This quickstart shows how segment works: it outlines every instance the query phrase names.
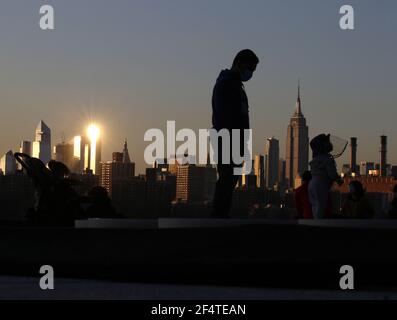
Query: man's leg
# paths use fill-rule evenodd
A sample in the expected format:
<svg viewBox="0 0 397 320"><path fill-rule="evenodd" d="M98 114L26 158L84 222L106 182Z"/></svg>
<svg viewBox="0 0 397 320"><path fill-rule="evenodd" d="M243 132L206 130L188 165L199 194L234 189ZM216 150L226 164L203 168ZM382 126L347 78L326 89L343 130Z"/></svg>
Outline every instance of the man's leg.
<svg viewBox="0 0 397 320"><path fill-rule="evenodd" d="M239 177L234 175L233 166L231 165L223 165L219 164L218 167L218 179L216 185L214 197L213 202L213 208L212 217L227 218L229 214L232 202L233 192Z"/></svg>
<svg viewBox="0 0 397 320"><path fill-rule="evenodd" d="M228 182L227 192L225 196L225 209L226 217L230 217L230 212L232 205L233 200L233 196L236 185L238 181L239 176L235 175L234 174L233 172L234 168L232 168L232 172L229 177Z"/></svg>

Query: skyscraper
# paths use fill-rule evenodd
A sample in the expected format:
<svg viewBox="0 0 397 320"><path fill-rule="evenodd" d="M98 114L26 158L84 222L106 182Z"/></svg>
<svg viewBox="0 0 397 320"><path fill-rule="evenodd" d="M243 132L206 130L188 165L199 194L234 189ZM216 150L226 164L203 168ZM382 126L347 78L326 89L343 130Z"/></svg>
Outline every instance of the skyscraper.
<svg viewBox="0 0 397 320"><path fill-rule="evenodd" d="M268 138L266 142L265 153L265 174L266 186L268 189L272 189L278 181L279 173L279 141L273 137L274 138Z"/></svg>
<svg viewBox="0 0 397 320"><path fill-rule="evenodd" d="M265 175L264 160L264 156L262 155L255 155L254 160L254 173L256 177L256 186L259 188L264 188L265 184Z"/></svg>
<svg viewBox="0 0 397 320"><path fill-rule="evenodd" d="M14 157L13 153L10 149L0 160L0 169L3 175L4 174L5 175L14 174L16 170L16 161Z"/></svg>
<svg viewBox="0 0 397 320"><path fill-rule="evenodd" d="M117 198L118 195L115 189L115 185L122 185L126 181L133 179L135 175L135 163L131 162L129 156L127 160L123 155L125 152L128 154L128 149L125 141L123 153L117 152L113 152L113 160L106 162L102 162L100 166L100 185L106 189L112 198ZM118 190L122 190L122 188L118 188Z"/></svg>
<svg viewBox="0 0 397 320"><path fill-rule="evenodd" d="M179 165L177 168L177 182L176 197L178 201L189 202L202 200L203 194L202 195L203 184L203 180L199 178L201 178L201 174L197 168L199 168L195 165L184 164L186 165Z"/></svg>
<svg viewBox="0 0 397 320"><path fill-rule="evenodd" d="M257 174L255 168L255 160L256 159L252 160L252 169L249 173L241 175L241 184L242 186L251 187L257 187Z"/></svg>
<svg viewBox="0 0 397 320"><path fill-rule="evenodd" d="M128 139L125 139L123 151L123 162L126 163L131 163L131 162L128 149L127 140Z"/></svg>
<svg viewBox="0 0 397 320"><path fill-rule="evenodd" d="M145 199L145 180L135 176L135 163L131 162L128 152L127 142L125 140L124 145L123 152L112 152L112 161L104 162L100 162L100 185L105 188L112 199L113 204L119 213L123 213L127 217L133 217L136 212L142 213Z"/></svg>
<svg viewBox="0 0 397 320"><path fill-rule="evenodd" d="M63 163L73 172L75 172L74 153L74 147L72 143L68 143L63 142L56 144L54 147L54 157L56 161L59 161Z"/></svg>
<svg viewBox="0 0 397 320"><path fill-rule="evenodd" d="M51 160L51 131L49 127L41 120L38 125L36 129L35 140L33 144L32 156L41 160L45 164Z"/></svg>
<svg viewBox="0 0 397 320"><path fill-rule="evenodd" d="M88 139L84 136L76 136L72 139L71 143L73 144L73 151L74 165L72 171L72 172L80 174L86 171L86 169L89 169L89 162L88 164L89 155L88 157L89 151L89 144Z"/></svg>
<svg viewBox="0 0 397 320"><path fill-rule="evenodd" d="M22 140L20 146L20 152L26 154L30 156L32 155L32 145L31 141Z"/></svg>
<svg viewBox="0 0 397 320"><path fill-rule="evenodd" d="M87 131L87 135L77 136L74 137L72 142L73 146L73 153L75 165L73 171L76 173L81 173L90 171L94 174L100 174L101 152L102 146L100 133L99 128L94 125L90 125Z"/></svg>
<svg viewBox="0 0 397 320"><path fill-rule="evenodd" d="M176 195L176 175L172 174L164 167L160 163L160 167L154 164L153 168L146 168L146 193L145 216L150 217L160 217L169 216L171 208L171 202L175 199Z"/></svg>
<svg viewBox="0 0 397 320"><path fill-rule="evenodd" d="M213 200L212 198L216 181L216 169L211 166L199 166L192 164L185 164L183 165L178 165L177 170L177 176L176 197L178 201L189 203L196 203Z"/></svg>
<svg viewBox="0 0 397 320"><path fill-rule="evenodd" d="M99 174L100 170L99 166L101 161L101 153L102 145L101 140L102 140L99 127L96 127L98 126L92 124L88 127L87 132L87 137L89 141L88 164L88 168L90 171L91 169L94 174Z"/></svg>
<svg viewBox="0 0 397 320"><path fill-rule="evenodd" d="M26 154L30 156L32 156L32 143L31 141L23 140L22 142L21 140L19 152L22 153ZM18 170L22 170L22 165L18 163L17 164L17 168Z"/></svg>
<svg viewBox="0 0 397 320"><path fill-rule="evenodd" d="M298 95L294 113L290 120L290 124L288 126L286 146L286 173L287 185L291 188L293 188L295 184L295 179L298 174L301 174L308 169L309 145L308 125L307 127L306 120L302 112L301 105L300 90L300 86L298 83Z"/></svg>
<svg viewBox="0 0 397 320"><path fill-rule="evenodd" d="M279 162L279 183L284 185L285 186L286 167L286 161L284 159L280 159Z"/></svg>

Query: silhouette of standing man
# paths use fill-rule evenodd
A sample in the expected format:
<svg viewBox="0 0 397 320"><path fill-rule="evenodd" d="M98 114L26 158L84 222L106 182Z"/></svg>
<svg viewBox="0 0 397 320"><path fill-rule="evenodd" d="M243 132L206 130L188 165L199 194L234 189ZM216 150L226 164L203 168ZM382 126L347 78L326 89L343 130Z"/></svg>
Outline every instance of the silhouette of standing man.
<svg viewBox="0 0 397 320"><path fill-rule="evenodd" d="M228 218L234 190L238 180L239 176L234 174L234 168L241 165L234 164L232 160L232 129L240 129L240 154L244 152L244 142L243 135L244 129L249 129L249 111L248 102L243 83L251 79L259 61L255 53L252 50L246 49L239 52L234 59L231 69L222 70L219 75L213 90L212 103L212 120L213 128L217 130L226 129L229 131L230 139L230 164L222 164L222 141L220 137L218 140L218 175L213 202L212 216L218 218Z"/></svg>

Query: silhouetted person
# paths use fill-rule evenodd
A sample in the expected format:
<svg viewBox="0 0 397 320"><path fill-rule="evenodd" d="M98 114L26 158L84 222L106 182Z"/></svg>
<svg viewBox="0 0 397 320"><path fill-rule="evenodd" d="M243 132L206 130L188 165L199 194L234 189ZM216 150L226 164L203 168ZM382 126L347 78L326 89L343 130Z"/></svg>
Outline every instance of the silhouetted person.
<svg viewBox="0 0 397 320"><path fill-rule="evenodd" d="M118 218L118 216L115 209L111 203L111 201L105 188L98 186L91 189L88 195L90 199L92 204L87 208L86 215L89 218Z"/></svg>
<svg viewBox="0 0 397 320"><path fill-rule="evenodd" d="M313 159L310 163L312 178L309 184L309 198L312 205L312 210L314 219L321 219L326 218L327 208L329 206L330 196L330 190L334 182L338 183L339 185L343 185L343 180L337 172L336 163L331 153L333 146L330 140L330 135L320 134L311 140L310 145L313 152Z"/></svg>
<svg viewBox="0 0 397 320"><path fill-rule="evenodd" d="M73 187L73 183L74 185L76 181L69 178L70 171L67 166L63 163L55 160L51 160L48 164L49 168L53 174L55 179L53 188L54 188L53 194L54 200L54 204L58 209L59 218L67 223L74 225L74 220L80 217L82 213L82 210L80 206L80 198L78 194Z"/></svg>
<svg viewBox="0 0 397 320"><path fill-rule="evenodd" d="M393 189L393 200L391 201L389 209L387 213L387 218L392 219L397 219L397 185L395 185Z"/></svg>
<svg viewBox="0 0 397 320"><path fill-rule="evenodd" d="M349 187L349 193L347 199L344 204L342 210L342 214L345 218L354 219L372 219L374 216L374 211L373 207L366 197L365 194L365 190L360 182L355 180L350 182Z"/></svg>
<svg viewBox="0 0 397 320"><path fill-rule="evenodd" d="M302 178L302 185L296 189L294 191L295 204L299 219L313 219L312 206L309 197L309 193L308 189L309 187L309 183L312 178L312 175L310 171L307 171L303 173Z"/></svg>
<svg viewBox="0 0 397 320"><path fill-rule="evenodd" d="M32 223L40 225L49 225L70 226L74 226L74 221L82 212L80 207L78 195L71 186L70 180L68 178L69 170L66 165L60 162L52 160L48 163L48 167L40 160L21 153L16 153L15 157L32 179L35 187L36 202L34 210L28 211L28 218Z"/></svg>
<svg viewBox="0 0 397 320"><path fill-rule="evenodd" d="M46 204L51 197L51 190L54 178L51 171L47 168L41 160L36 158L31 157L25 154L15 153L15 157L27 172L28 176L32 179L35 191L35 202L34 209L28 213L28 219L33 221L33 217L44 207L46 207Z"/></svg>
<svg viewBox="0 0 397 320"><path fill-rule="evenodd" d="M45 224L46 223L65 226L74 226L74 220L80 217L82 213L79 196L72 186L73 181L68 178L70 172L67 166L61 162L53 160L50 160L47 165L52 175L51 183L47 186L45 191L42 195L42 199L40 205L37 210L38 220Z"/></svg>
<svg viewBox="0 0 397 320"><path fill-rule="evenodd" d="M234 189L238 180L239 176L234 175L234 168L242 165L232 163L232 129L240 129L240 154L244 153L244 143L243 135L244 129L249 129L249 112L248 99L244 87L243 82L250 80L259 62L258 58L253 51L246 49L239 52L234 59L231 69L222 70L219 75L213 90L212 103L212 120L213 128L217 130L226 129L229 131L231 143L230 144L230 164L222 164L222 146L221 139L219 139L218 150L218 178L214 194L212 216L220 218L227 218L230 210Z"/></svg>

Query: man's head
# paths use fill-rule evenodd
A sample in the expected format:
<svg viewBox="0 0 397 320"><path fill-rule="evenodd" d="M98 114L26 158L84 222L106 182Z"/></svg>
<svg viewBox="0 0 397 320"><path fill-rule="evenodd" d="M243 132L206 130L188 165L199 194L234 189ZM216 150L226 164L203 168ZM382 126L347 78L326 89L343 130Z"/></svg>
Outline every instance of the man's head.
<svg viewBox="0 0 397 320"><path fill-rule="evenodd" d="M254 71L255 71L258 63L259 63L259 59L253 51L249 49L244 49L237 54L233 61L232 67L231 69L239 73L241 78L241 81L245 82L251 79Z"/></svg>

